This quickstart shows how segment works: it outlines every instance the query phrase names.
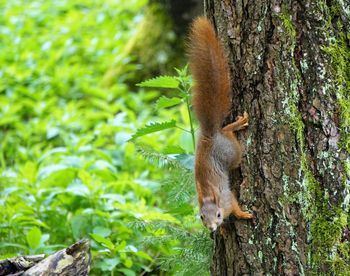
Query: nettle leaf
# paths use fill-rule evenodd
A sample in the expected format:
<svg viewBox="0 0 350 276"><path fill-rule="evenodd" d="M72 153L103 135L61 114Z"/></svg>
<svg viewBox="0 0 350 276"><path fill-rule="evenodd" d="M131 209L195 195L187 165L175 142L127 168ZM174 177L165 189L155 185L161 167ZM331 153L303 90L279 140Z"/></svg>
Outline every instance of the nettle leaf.
<svg viewBox="0 0 350 276"><path fill-rule="evenodd" d="M161 97L160 97L156 103L156 109L171 107L180 104L182 102L181 98L176 97L170 98L163 96Z"/></svg>
<svg viewBox="0 0 350 276"><path fill-rule="evenodd" d="M129 141L135 140L137 138L146 135L156 132L171 128L175 127L176 125L176 121L174 120L170 120L172 121L168 121L160 123L151 123L145 126L144 128L138 129L136 133L132 135L132 137Z"/></svg>
<svg viewBox="0 0 350 276"><path fill-rule="evenodd" d="M137 85L137 86L142 87L162 88L178 88L179 84L179 82L177 79L177 78L169 76L160 76L158 77L144 81L138 84Z"/></svg>

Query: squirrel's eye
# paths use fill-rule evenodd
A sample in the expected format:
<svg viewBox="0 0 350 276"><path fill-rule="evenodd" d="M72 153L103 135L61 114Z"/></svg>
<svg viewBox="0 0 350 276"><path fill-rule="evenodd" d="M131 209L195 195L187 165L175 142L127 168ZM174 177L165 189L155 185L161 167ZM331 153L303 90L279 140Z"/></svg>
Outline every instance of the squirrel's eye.
<svg viewBox="0 0 350 276"><path fill-rule="evenodd" d="M200 215L201 220L203 220L203 215Z"/></svg>
<svg viewBox="0 0 350 276"><path fill-rule="evenodd" d="M221 216L220 212L217 213L217 218L220 218Z"/></svg>

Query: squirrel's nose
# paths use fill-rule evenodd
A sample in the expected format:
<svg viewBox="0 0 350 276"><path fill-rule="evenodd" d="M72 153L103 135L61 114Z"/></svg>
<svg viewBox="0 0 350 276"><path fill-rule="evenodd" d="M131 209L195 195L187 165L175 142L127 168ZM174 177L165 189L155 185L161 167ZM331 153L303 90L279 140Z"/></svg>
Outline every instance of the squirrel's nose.
<svg viewBox="0 0 350 276"><path fill-rule="evenodd" d="M212 232L214 232L217 228L218 227L214 224L210 226L209 225L209 230Z"/></svg>

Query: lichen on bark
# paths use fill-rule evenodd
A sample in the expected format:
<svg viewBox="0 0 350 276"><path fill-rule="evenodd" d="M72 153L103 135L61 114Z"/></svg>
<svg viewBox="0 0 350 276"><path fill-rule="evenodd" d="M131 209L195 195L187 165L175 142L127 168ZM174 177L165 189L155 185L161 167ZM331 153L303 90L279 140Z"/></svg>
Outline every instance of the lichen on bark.
<svg viewBox="0 0 350 276"><path fill-rule="evenodd" d="M304 90L303 81L310 68L308 65L308 59L303 57L297 61L297 51L303 50L295 48L297 41L291 43L291 49L294 53L294 58L295 62L299 62L299 71L295 63L294 81L290 87L289 94L286 98L284 113L285 113L295 134L300 147L301 159L300 157L303 188L301 193L297 197L290 194L286 195L293 199L297 198L302 208L303 214L310 227L310 231L308 234L308 247L309 257L308 264L309 268L308 273L324 271L336 273L343 272L350 272L348 251L349 247L348 241L343 240L342 233L347 229L348 224L346 215L349 209L348 204L341 206L334 204L330 208L328 203L329 199L329 191L323 188L321 184L316 178L310 167L308 148L305 144L305 124L309 123L304 121L307 116L302 110L299 110L300 102L300 96L299 89ZM291 19L292 17L287 8L283 6L280 18L287 34L289 34L291 40L296 39L300 34ZM337 59L336 66L343 66L337 71L340 75L341 81L331 78L332 82L328 84L327 89L332 89L332 86L340 84L344 86L344 72L348 69L343 65L345 56L344 51L338 51L343 55L337 55ZM327 167L324 169L333 170L332 164L340 156L333 156L333 152L322 151L322 158L329 159ZM350 100L345 98L343 90L342 95L338 96L344 105L350 105ZM321 108L318 98L314 98L312 102L314 108ZM334 53L334 44L329 47L321 47L324 51ZM347 134L348 125L344 127L344 121L343 120L343 133ZM346 142L349 137L343 137ZM325 38L325 42L330 41ZM321 75L320 78L326 78ZM335 44L338 49L339 45ZM322 8L326 11L325 7Z"/></svg>
<svg viewBox="0 0 350 276"><path fill-rule="evenodd" d="M248 131L239 136L245 145L246 154L241 167L241 175L248 178L248 186L235 186L241 202L255 211L257 219L252 223L234 221L231 225L232 234L227 237L215 236L215 252L212 273L216 275L249 274L332 274L343 275L350 274L349 245L349 167L349 122L350 118L349 73L349 29L343 24L350 21L344 2L333 0L280 1L258 0L253 6L246 1L214 1L206 0L206 9L208 16L213 19L219 34L229 53L233 84L233 117L244 110L248 111L252 119Z"/></svg>

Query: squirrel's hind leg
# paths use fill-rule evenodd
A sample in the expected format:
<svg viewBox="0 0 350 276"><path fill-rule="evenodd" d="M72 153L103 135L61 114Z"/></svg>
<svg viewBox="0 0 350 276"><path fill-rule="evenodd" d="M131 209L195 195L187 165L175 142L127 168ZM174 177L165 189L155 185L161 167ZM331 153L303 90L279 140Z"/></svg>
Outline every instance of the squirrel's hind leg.
<svg viewBox="0 0 350 276"><path fill-rule="evenodd" d="M248 113L246 112L244 112L243 116L238 116L235 122L232 123L226 126L222 129L224 132L229 131L238 131L247 127L248 125L248 119L249 121Z"/></svg>
<svg viewBox="0 0 350 276"><path fill-rule="evenodd" d="M232 214L238 219L250 219L254 217L251 213L243 211L242 210L239 205L234 195L233 194L232 210Z"/></svg>
<svg viewBox="0 0 350 276"><path fill-rule="evenodd" d="M232 196L230 197L232 198L231 202L231 206L232 210L231 213L238 219L250 219L254 217L251 213L243 211L242 210L239 205L237 200L236 197L233 192L231 192ZM242 181L244 182L247 180L245 179Z"/></svg>

